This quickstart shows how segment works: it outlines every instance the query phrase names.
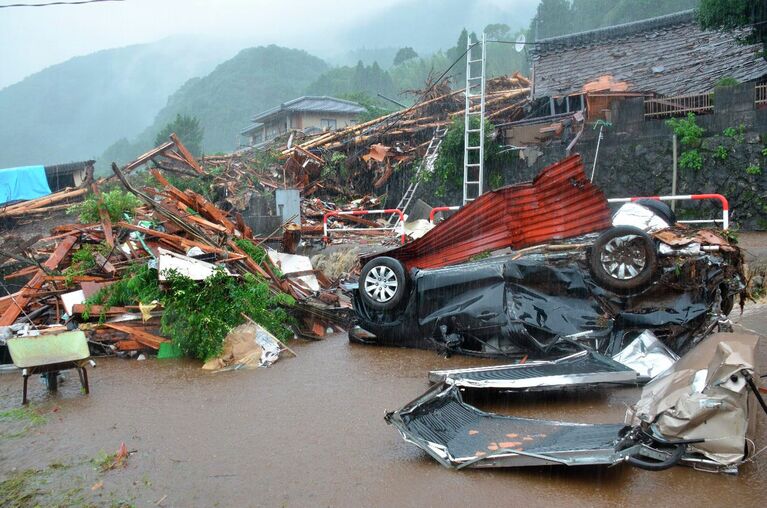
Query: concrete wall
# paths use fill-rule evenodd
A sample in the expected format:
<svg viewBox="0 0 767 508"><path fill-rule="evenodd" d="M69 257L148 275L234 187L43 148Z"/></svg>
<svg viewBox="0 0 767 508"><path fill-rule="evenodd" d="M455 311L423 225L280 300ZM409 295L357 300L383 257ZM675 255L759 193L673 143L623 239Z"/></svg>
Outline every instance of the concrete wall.
<svg viewBox="0 0 767 508"><path fill-rule="evenodd" d="M677 194L705 193L721 193L730 200L732 219L738 227L748 230L767 230L767 157L761 153L767 146L767 109L756 109L754 102L754 84L744 84L732 87L717 88L715 92L714 113L697 116L697 123L706 130L698 150L703 157L703 168L699 170L679 168ZM644 98L633 98L615 102L612 107L613 127L605 129L597 160L595 180L608 197L624 197L642 195L671 194L672 158L672 130L664 120L644 120ZM566 145L558 139L539 146L543 153L531 168L524 160L516 160L505 171L506 183L514 183L531 179L541 168L564 157ZM589 175L594 160L598 132L587 125L573 151L583 155ZM717 214L718 205L696 204L683 204L676 212L684 218L710 218ZM743 125L743 136L731 137L722 134L726 128L738 128ZM748 166L756 166L762 169L761 174L753 175L746 172ZM716 157L720 146L727 150L726 160ZM688 148L679 146L680 153Z"/></svg>

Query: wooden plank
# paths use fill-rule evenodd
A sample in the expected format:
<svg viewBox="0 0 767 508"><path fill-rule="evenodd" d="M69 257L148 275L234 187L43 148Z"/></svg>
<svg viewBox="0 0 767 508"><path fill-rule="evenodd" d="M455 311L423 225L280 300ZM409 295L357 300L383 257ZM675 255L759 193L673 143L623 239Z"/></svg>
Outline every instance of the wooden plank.
<svg viewBox="0 0 767 508"><path fill-rule="evenodd" d="M45 281L45 273L39 269L30 282L19 292L18 297L12 299L12 303L3 313L0 317L0 326L9 326L13 324L26 306ZM77 236L71 235L60 242L49 258L42 266L49 270L53 270L57 268L60 263L69 252L77 241Z"/></svg>
<svg viewBox="0 0 767 508"><path fill-rule="evenodd" d="M29 266L16 271L9 274L4 277L5 280L10 280L26 276L32 275L40 269L36 266Z"/></svg>
<svg viewBox="0 0 767 508"><path fill-rule="evenodd" d="M173 185L155 168L149 170L152 175L169 194L189 207L193 207L194 200Z"/></svg>
<svg viewBox="0 0 767 508"><path fill-rule="evenodd" d="M104 282L110 280L109 278L102 276L93 276L87 275L77 276L51 275L43 275L41 279L45 282L61 282L65 281L80 282Z"/></svg>
<svg viewBox="0 0 767 508"><path fill-rule="evenodd" d="M107 309L100 305L92 305L89 312L90 316L98 316L102 314L109 315L117 315L126 313L131 312L131 309L124 307L111 307ZM87 305L83 304L74 304L72 308L73 314L83 314L86 310Z"/></svg>
<svg viewBox="0 0 767 508"><path fill-rule="evenodd" d="M115 246L111 220L107 211L105 202L97 184L93 183L91 187L94 194L98 200L98 210L101 223L107 245L112 248Z"/></svg>
<svg viewBox="0 0 767 508"><path fill-rule="evenodd" d="M192 206L196 211L208 217L208 219L212 220L226 228L227 232L233 234L236 229L235 224L230 221L226 216L224 212L219 209L204 197L188 189L185 193L194 199L194 206Z"/></svg>
<svg viewBox="0 0 767 508"><path fill-rule="evenodd" d="M145 163L166 150L173 147L175 142L169 141L143 154L133 161L122 168L123 172L127 173L139 166L143 165Z"/></svg>
<svg viewBox="0 0 767 508"><path fill-rule="evenodd" d="M4 209L0 214L0 216L7 216L12 212L20 210L29 210L46 206L67 199L82 196L88 192L88 188L81 188L61 191L47 196L9 206Z"/></svg>
<svg viewBox="0 0 767 508"><path fill-rule="evenodd" d="M199 165L196 160L193 156L178 138L174 132L170 136L176 147L186 160L186 161L198 174L204 175L205 173Z"/></svg>
<svg viewBox="0 0 767 508"><path fill-rule="evenodd" d="M98 252L94 252L93 255L94 259L99 267L105 272L110 275L112 275L116 272L116 268L101 254Z"/></svg>
<svg viewBox="0 0 767 508"><path fill-rule="evenodd" d="M119 222L117 225L122 228L144 233L151 236L168 240L178 246L181 246L185 248L196 246L207 252L211 252L220 254L224 256L228 256L232 253L224 249L218 248L204 243L186 239L182 237L161 232L149 229L123 222ZM245 254L240 252L237 254Z"/></svg>
<svg viewBox="0 0 767 508"><path fill-rule="evenodd" d="M144 348L139 342L134 340L120 340L115 343L116 350L121 351L136 351Z"/></svg>
<svg viewBox="0 0 767 508"><path fill-rule="evenodd" d="M170 341L163 337L157 336L139 328L116 324L117 323L105 323L103 326L128 334L131 338L131 340L134 340L145 346L155 350L159 349L161 343L168 342Z"/></svg>

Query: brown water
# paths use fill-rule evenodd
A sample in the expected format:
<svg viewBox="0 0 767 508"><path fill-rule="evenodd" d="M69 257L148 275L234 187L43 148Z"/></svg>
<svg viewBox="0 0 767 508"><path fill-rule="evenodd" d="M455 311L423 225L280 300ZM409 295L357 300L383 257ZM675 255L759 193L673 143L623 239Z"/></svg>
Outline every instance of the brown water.
<svg viewBox="0 0 767 508"><path fill-rule="evenodd" d="M744 466L738 476L713 475L682 467L663 472L646 472L623 465L611 468L556 467L497 470L448 470L408 443L383 420L384 412L401 406L427 389L427 370L482 365L488 361L458 357L443 359L432 352L353 345L339 334L320 343L297 343L298 358L283 359L270 368L215 374L202 372L195 363L187 360L135 361L103 358L91 373L91 396L82 396L72 370L58 395L49 396L37 380L30 381L32 403L49 421L20 438L0 440L0 476L6 476L14 468L44 468L55 461L75 465L53 473L61 486L82 485L88 499L107 506L116 496L142 506L193 506L493 506L549 506L764 506L767 475L767 452L754 464ZM638 388L469 400L485 409L521 416L589 422L621 422L627 406L638 398ZM103 451L114 452L122 441L133 451L126 468L105 473L96 472L87 461ZM18 406L22 379L15 374L0 375L0 407ZM767 305L743 318L749 328L767 329ZM760 413L757 445L767 445L766 418ZM761 366L767 365L767 347L760 345ZM89 487L99 479L105 485L92 494Z"/></svg>

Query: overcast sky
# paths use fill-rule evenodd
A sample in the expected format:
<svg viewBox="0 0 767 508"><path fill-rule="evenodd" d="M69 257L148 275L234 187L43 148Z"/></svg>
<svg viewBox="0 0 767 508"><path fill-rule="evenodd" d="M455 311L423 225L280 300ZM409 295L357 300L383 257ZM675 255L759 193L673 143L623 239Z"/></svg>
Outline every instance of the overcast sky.
<svg viewBox="0 0 767 508"><path fill-rule="evenodd" d="M419 0L292 0L288 1L242 0L127 0L120 2L107 2L82 5L10 8L0 10L0 89L48 66L81 55L104 49L155 41L172 35L189 34L241 39L243 46L270 43L305 49L320 56L338 51L350 43L343 37L349 27L362 23L370 23L379 14L401 8L403 16L407 16L408 6ZM532 14L539 0L466 0L467 3L484 4L495 12L502 10L514 15L522 27ZM15 3L44 3L51 0L0 0L0 5ZM401 46L401 35L393 26L390 46ZM360 39L357 46L380 47ZM421 0L437 4L439 0Z"/></svg>

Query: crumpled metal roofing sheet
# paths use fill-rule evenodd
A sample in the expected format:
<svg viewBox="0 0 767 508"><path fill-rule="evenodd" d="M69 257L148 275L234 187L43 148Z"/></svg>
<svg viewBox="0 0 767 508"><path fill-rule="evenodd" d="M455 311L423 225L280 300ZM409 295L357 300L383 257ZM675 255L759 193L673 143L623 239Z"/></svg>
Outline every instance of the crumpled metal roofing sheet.
<svg viewBox="0 0 767 508"><path fill-rule="evenodd" d="M603 383L637 383L637 374L634 370L595 351L584 350L555 360L543 360L517 364L435 371L429 372L429 381L434 382L443 382L469 388L483 388L513 390L544 390L548 389L559 390L571 386L580 386Z"/></svg>
<svg viewBox="0 0 767 508"><path fill-rule="evenodd" d="M415 267L423 269L444 266L465 261L478 254L508 247L516 249L582 235L610 227L611 212L602 191L588 181L580 155L576 154L543 169L533 181L509 186L486 193L462 208L422 237L403 246L380 254L398 259L409 269Z"/></svg>

